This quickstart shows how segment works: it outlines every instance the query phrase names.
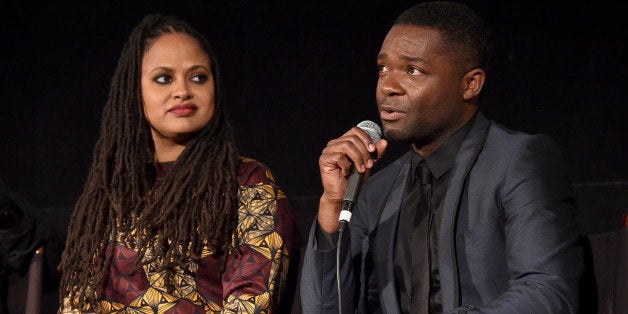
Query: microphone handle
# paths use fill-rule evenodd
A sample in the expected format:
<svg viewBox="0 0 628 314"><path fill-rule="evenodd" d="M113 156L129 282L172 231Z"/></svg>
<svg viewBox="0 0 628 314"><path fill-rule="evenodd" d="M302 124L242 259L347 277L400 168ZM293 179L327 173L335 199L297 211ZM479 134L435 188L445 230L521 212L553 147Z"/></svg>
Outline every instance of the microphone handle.
<svg viewBox="0 0 628 314"><path fill-rule="evenodd" d="M363 174L358 172L356 167L352 166L350 174L347 180L347 186L343 200L343 202L348 201L354 203L356 201L363 175Z"/></svg>
<svg viewBox="0 0 628 314"><path fill-rule="evenodd" d="M354 207L357 197L363 176L363 174L357 171L356 167L352 167L351 172L347 180L347 188L344 196L342 202L342 208L339 217L340 227L339 225L340 231L344 230L345 226L350 220L352 216L352 211Z"/></svg>

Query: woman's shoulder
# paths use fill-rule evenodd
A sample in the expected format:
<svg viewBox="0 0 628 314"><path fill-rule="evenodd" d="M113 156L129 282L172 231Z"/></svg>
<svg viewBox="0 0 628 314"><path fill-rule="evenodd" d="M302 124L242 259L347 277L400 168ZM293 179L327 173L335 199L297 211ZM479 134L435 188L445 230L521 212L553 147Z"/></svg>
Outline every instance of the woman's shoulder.
<svg viewBox="0 0 628 314"><path fill-rule="evenodd" d="M269 167L265 164L257 160L248 157L240 156L238 164L238 181L240 186L249 186L267 183L275 183L275 179Z"/></svg>

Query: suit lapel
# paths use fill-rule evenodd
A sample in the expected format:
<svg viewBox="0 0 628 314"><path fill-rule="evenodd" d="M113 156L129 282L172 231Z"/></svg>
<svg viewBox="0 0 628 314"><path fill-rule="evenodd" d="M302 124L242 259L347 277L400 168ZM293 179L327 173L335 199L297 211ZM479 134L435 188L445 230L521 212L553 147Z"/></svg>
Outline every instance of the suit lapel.
<svg viewBox="0 0 628 314"><path fill-rule="evenodd" d="M439 271L443 306L443 310L447 311L459 306L460 298L458 279L458 270L455 249L455 228L459 208L459 204L467 176L482 148L485 141L490 123L481 113L478 113L476 120L459 150L452 172L446 194L443 201L442 211L438 238L439 254L438 258L440 273Z"/></svg>
<svg viewBox="0 0 628 314"><path fill-rule="evenodd" d="M399 311L399 306L396 294L393 260L396 234L398 223L398 217L404 190L410 169L410 155L406 154L406 161L401 168L388 195L387 199L380 213L377 230L373 240L373 258L376 271L379 288L380 302L381 307L384 313L395 313Z"/></svg>

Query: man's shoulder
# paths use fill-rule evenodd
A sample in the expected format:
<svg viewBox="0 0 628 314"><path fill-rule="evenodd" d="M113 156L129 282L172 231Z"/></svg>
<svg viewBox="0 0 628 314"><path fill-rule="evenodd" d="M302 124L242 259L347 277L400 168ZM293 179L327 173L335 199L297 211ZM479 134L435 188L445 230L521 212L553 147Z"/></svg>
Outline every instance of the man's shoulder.
<svg viewBox="0 0 628 314"><path fill-rule="evenodd" d="M531 133L514 130L494 122L492 122L485 141L477 160L476 165L480 164L484 165L489 169L499 169L501 165L505 167L514 163L522 162L529 165L532 160L539 162L546 159L550 156L555 157L562 158L560 150L556 142L548 135L541 133Z"/></svg>
<svg viewBox="0 0 628 314"><path fill-rule="evenodd" d="M519 130L515 130L505 126L492 120L489 128L486 142L488 146L494 145L498 145L501 147L513 147L521 145L529 145L532 143L542 143L546 145L554 146L555 144L553 139L547 135L542 133L533 133Z"/></svg>

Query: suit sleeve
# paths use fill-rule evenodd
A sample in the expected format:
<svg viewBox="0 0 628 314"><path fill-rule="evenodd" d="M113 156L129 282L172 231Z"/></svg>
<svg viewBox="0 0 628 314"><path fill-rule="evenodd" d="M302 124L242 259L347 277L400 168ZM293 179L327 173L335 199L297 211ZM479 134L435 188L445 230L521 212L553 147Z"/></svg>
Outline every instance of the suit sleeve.
<svg viewBox="0 0 628 314"><path fill-rule="evenodd" d="M503 209L504 221L504 232L508 270L510 277L508 290L496 300L481 309L488 313L572 313L577 313L579 280L582 272L582 252L577 243L578 235L574 218L575 208L573 197L558 148L547 136L534 136L527 139L511 156L500 193L500 198Z"/></svg>
<svg viewBox="0 0 628 314"><path fill-rule="evenodd" d="M362 243L367 235L367 222L368 216L363 213L367 206L361 197L357 203L363 210L355 209L349 224L342 234L338 235L337 242L331 247L319 248L317 232L318 226L316 219L311 227L305 253L301 272L300 289L302 309L304 314L325 313L338 313L339 303L338 297L337 260L341 263L340 271L343 313L354 313L359 309L360 291L361 284L359 280L363 260ZM337 245L339 242L341 246L339 250ZM321 234L320 240L325 240Z"/></svg>

